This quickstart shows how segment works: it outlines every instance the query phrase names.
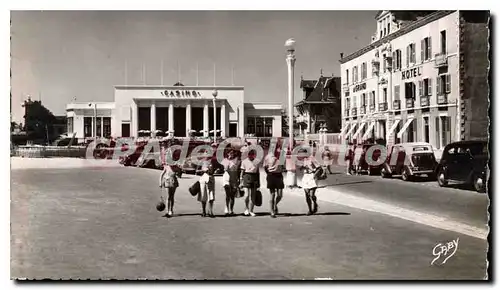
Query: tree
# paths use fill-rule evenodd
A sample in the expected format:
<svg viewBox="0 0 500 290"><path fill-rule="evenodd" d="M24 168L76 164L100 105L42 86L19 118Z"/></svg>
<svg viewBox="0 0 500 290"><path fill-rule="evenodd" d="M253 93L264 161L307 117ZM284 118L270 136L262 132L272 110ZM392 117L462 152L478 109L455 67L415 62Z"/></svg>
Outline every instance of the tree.
<svg viewBox="0 0 500 290"><path fill-rule="evenodd" d="M25 110L25 114L24 116L25 122L24 129L30 137L30 139L37 140L43 140L46 142L50 142L50 140L47 140L52 134L53 125L56 119L54 115L46 108L41 104L41 101L33 101L29 99L24 102L23 106Z"/></svg>

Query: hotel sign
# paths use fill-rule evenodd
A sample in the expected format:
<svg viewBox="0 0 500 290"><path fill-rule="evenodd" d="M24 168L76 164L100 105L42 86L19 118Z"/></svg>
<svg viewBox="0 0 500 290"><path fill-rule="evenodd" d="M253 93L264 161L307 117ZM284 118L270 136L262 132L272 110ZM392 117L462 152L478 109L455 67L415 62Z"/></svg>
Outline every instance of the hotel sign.
<svg viewBox="0 0 500 290"><path fill-rule="evenodd" d="M419 67L410 69L401 72L402 76L402 80L404 80L416 77L417 76L421 76L422 74L422 68L421 66Z"/></svg>
<svg viewBox="0 0 500 290"><path fill-rule="evenodd" d="M353 93L363 90L367 89L366 88L366 83L363 83L359 84L353 87Z"/></svg>
<svg viewBox="0 0 500 290"><path fill-rule="evenodd" d="M201 93L193 90L192 91L188 90L163 90L165 91L161 91L161 95L166 97L185 98L194 98L201 97Z"/></svg>

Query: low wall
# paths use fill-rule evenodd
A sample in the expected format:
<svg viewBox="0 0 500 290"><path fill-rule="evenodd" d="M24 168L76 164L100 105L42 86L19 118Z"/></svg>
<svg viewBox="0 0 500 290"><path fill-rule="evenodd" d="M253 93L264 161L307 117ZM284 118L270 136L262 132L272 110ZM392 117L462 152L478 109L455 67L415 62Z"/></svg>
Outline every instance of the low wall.
<svg viewBox="0 0 500 290"><path fill-rule="evenodd" d="M20 146L13 149L13 156L28 158L37 158L60 157L85 158L86 154L86 147L80 146L76 147L74 146L70 147L44 146Z"/></svg>

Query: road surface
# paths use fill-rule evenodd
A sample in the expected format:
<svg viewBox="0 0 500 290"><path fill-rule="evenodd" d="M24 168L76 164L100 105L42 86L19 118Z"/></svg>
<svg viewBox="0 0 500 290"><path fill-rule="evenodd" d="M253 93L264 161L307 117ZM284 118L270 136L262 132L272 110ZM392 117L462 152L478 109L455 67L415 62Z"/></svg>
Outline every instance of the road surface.
<svg viewBox="0 0 500 290"><path fill-rule="evenodd" d="M11 175L11 274L12 278L97 279L309 279L321 278L342 279L485 279L487 240L458 232L428 225L385 213L361 209L355 205L347 206L329 200L335 189L357 198L373 198L390 206L400 205L421 212L443 213L451 219L479 227L480 208L487 196L453 189L443 190L430 185L406 183L372 177L333 175L326 181L336 185L318 189L319 213L313 216L305 216L307 206L300 190L285 191L278 218L272 219L268 216L267 192L263 189L264 203L256 210L258 217L223 217L223 194L218 185L216 195L216 218L201 218L199 205L186 189L196 180L194 176L183 176L176 194L175 217L167 218L155 210L155 205L159 198L158 178L160 172L155 170L113 166L86 166L81 164L72 168L38 168L24 169L14 166ZM442 258L432 265L434 246L458 239L458 249L443 265ZM243 199L237 199L236 212L243 212ZM461 203L470 201L475 205L470 209ZM434 204L440 202L448 203L438 208Z"/></svg>

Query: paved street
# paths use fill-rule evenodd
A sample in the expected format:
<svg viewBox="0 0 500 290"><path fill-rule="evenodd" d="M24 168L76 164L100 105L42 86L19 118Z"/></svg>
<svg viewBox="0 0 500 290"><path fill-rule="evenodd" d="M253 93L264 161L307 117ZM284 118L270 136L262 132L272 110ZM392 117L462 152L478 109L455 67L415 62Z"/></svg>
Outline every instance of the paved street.
<svg viewBox="0 0 500 290"><path fill-rule="evenodd" d="M168 219L154 209L161 190L157 187L159 171L115 166L99 167L17 169L14 165L11 175L11 221L12 225L11 250L11 276L33 278L75 278L223 279L308 279L321 278L344 279L484 279L486 271L487 240L393 216L327 201L331 190L346 192L354 197L368 198L425 213L440 214L450 220L478 227L486 222L487 196L456 189L440 189L435 184L407 183L396 180L383 180L379 177L332 175L325 183L334 186L318 189L320 212L314 216L305 216L307 206L300 190L286 191L277 220L268 216L267 193L264 189L264 204L256 211L261 214L256 217L223 217L223 192L217 191L215 211L219 215L214 219L199 217L199 205L186 189L196 178L188 175L179 180L181 186L176 194L175 217ZM437 244L449 242L460 238L457 252L444 265L429 265L434 258L432 251ZM243 212L243 200L237 199L236 212Z"/></svg>

